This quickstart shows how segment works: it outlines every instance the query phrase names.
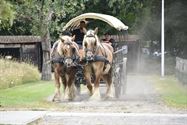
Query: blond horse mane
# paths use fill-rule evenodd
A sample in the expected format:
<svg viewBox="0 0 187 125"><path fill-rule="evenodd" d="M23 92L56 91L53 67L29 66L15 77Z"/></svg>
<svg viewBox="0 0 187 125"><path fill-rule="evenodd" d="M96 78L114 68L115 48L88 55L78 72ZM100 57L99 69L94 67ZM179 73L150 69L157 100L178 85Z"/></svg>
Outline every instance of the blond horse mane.
<svg viewBox="0 0 187 125"><path fill-rule="evenodd" d="M63 56L62 49L65 44L65 43L69 42L72 43L76 50L76 54L79 56L80 56L78 48L78 45L74 42L74 38L69 36L60 36L59 41L58 39L57 51L60 56Z"/></svg>

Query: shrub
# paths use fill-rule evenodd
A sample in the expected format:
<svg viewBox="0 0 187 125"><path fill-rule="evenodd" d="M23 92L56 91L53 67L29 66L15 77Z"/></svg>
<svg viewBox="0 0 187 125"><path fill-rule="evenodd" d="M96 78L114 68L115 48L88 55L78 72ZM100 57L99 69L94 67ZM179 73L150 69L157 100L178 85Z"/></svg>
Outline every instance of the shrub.
<svg viewBox="0 0 187 125"><path fill-rule="evenodd" d="M40 74L38 70L34 65L25 63L23 62L17 62L13 60L0 59L0 89L5 88L7 88L21 84L27 83L29 82L38 81L40 78Z"/></svg>

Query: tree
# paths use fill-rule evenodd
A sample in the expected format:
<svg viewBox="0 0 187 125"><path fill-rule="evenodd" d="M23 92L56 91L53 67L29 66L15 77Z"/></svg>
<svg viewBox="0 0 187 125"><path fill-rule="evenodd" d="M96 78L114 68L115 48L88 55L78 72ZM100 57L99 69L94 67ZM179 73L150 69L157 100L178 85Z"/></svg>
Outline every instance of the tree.
<svg viewBox="0 0 187 125"><path fill-rule="evenodd" d="M118 18L119 19L125 24L129 26L129 32L133 32L133 28L132 28L137 17L138 17L138 13L142 12L144 6L145 0L101 0L95 0L93 1L89 0L85 2L85 8L84 12L92 12L108 14ZM96 23L103 28L99 30L102 32L106 32L107 30L111 30L114 34L115 32L115 30L114 30L110 27L108 25L104 25L100 22Z"/></svg>
<svg viewBox="0 0 187 125"><path fill-rule="evenodd" d="M166 49L171 52L172 55L181 57L187 59L187 41L186 43L187 38L186 33L187 35L187 26L186 24L187 20L185 16L183 15L187 15L187 11L186 7L187 5L187 1L185 0L177 0L179 1L171 0L167 0L166 3L165 8L166 6L165 13L165 18L166 16L165 25L165 32L166 40L165 38L166 45Z"/></svg>
<svg viewBox="0 0 187 125"><path fill-rule="evenodd" d="M55 16L60 15L63 13L59 10L62 10L61 5L63 7L64 4L67 4L63 2L65 1L63 1L59 3L59 1L52 0L50 1L42 0L41 3L41 7L39 16L40 20L40 26L39 30L41 34L43 40L42 44L43 54L43 58L42 75L42 80L50 80L51 78L51 67L50 63L46 63L50 60L50 50L51 46L50 41L50 32L49 32L52 22L55 22L60 21L55 18L57 17ZM70 5L77 3L76 2L72 0L72 4L71 2ZM66 3L68 4L70 3ZM59 6L60 4L61 6ZM77 6L76 4L75 6ZM74 11L76 11L75 9ZM53 21L52 19L53 17ZM74 2L76 3L73 3Z"/></svg>
<svg viewBox="0 0 187 125"><path fill-rule="evenodd" d="M1 0L0 3L0 27L4 27L11 26L13 23L13 21L15 17L15 10L14 12L13 8L12 4L11 4L5 0Z"/></svg>

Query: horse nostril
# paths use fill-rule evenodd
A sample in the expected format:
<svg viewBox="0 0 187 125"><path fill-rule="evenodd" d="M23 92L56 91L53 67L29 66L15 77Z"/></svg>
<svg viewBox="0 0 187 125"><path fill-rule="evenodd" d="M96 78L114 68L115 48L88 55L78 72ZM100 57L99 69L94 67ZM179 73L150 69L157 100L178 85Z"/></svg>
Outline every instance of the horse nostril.
<svg viewBox="0 0 187 125"><path fill-rule="evenodd" d="M70 64L68 62L67 67L70 67Z"/></svg>

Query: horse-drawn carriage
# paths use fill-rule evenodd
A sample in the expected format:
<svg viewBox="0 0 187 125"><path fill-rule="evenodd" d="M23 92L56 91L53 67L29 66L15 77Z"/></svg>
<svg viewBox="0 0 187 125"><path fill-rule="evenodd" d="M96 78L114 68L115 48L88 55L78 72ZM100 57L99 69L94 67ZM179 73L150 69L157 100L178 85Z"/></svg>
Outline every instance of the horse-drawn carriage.
<svg viewBox="0 0 187 125"><path fill-rule="evenodd" d="M115 48L112 48L112 46L106 43L102 43L97 35L98 29L93 30L88 30L84 29L84 33L85 33L82 46L83 46L83 49L79 49L78 45L74 42L73 37L61 36L58 41L55 42L52 49L52 61L54 66L56 85L56 91L53 100L58 96L60 97L60 77L64 86L64 93L65 99L72 99L76 96L74 84L74 82L79 91L81 82L82 83L86 84L92 98L96 97L100 97L99 86L101 80L105 81L107 86L106 97L115 97L113 96L119 97L123 95L125 91L126 79L126 64L127 58L125 57L126 53L126 48L121 46L117 43L121 42L117 40ZM125 26L121 21L114 17L109 15L94 13L86 13L72 19L64 26L63 30L71 30L77 28L82 20L91 19L97 19L105 22L116 29L121 33L128 29L128 26ZM54 53L56 49L57 54ZM92 83L94 83L94 88L92 84ZM113 88L115 88L115 93L113 89Z"/></svg>

